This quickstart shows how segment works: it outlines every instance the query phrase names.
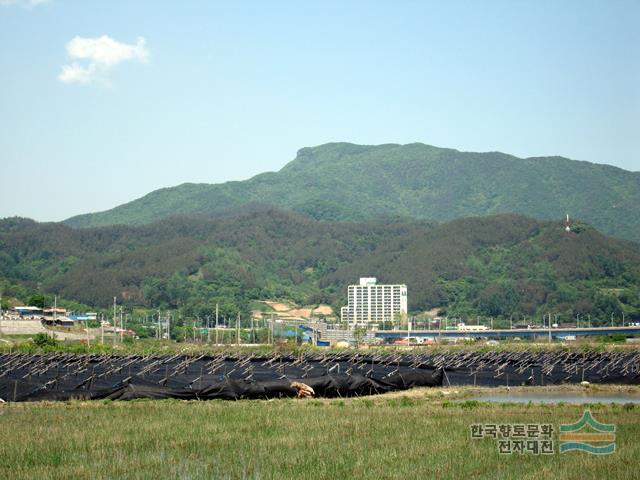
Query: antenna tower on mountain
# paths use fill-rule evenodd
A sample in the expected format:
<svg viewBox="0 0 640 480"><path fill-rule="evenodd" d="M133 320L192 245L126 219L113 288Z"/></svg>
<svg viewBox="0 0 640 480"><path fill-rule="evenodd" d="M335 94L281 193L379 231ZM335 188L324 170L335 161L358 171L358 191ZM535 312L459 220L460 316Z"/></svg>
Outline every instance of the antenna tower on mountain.
<svg viewBox="0 0 640 480"><path fill-rule="evenodd" d="M572 223L570 219L568 213L564 222L564 227L565 235L568 236L571 232L572 231L571 228Z"/></svg>

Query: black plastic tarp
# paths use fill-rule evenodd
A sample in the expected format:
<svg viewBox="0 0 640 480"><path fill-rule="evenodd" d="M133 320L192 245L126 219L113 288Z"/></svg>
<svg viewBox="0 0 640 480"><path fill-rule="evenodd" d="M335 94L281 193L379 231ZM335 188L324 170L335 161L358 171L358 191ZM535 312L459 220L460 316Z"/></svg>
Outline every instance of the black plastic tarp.
<svg viewBox="0 0 640 480"><path fill-rule="evenodd" d="M333 397L375 394L421 386L451 385L503 386L577 383L584 381L595 383L640 384L640 351L574 352L552 351L462 351L406 353L402 352L349 352L339 353L309 352L294 354L274 352L262 355L225 354L127 355L53 353L34 354L0 353L0 399L6 401L86 399L174 398L195 399L231 399L293 397L298 393L292 383L299 382L312 388L316 397Z"/></svg>
<svg viewBox="0 0 640 480"><path fill-rule="evenodd" d="M66 389L43 389L32 383L15 380L0 380L0 397L12 399L16 390L15 401L62 401L76 399L85 400L108 399L114 400L153 399L211 400L216 399L232 400L251 399L263 399L293 397L297 396L297 389L292 386L292 382L299 382L311 387L317 397L350 397L376 394L422 386L432 387L443 385L443 370L437 372L417 371L395 374L385 379L371 377L355 374L351 375L343 374L336 375L330 374L312 378L268 380L259 382L227 378L220 382L216 382L197 389L184 387L178 388L163 386L136 376L129 378L124 382L111 388L95 389L87 389L82 387Z"/></svg>

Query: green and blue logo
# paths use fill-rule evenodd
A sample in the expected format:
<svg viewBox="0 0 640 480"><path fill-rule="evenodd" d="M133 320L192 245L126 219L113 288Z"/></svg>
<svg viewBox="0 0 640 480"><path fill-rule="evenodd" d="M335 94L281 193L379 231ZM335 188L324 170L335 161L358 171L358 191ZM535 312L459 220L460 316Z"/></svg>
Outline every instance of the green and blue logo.
<svg viewBox="0 0 640 480"><path fill-rule="evenodd" d="M592 454L600 455L611 454L615 452L615 432L616 428L614 424L604 424L599 422L594 419L590 411L586 410L583 414L582 418L576 423L560 426L560 433L559 437L560 445L560 453L576 450L583 451ZM581 431L588 428L592 431Z"/></svg>

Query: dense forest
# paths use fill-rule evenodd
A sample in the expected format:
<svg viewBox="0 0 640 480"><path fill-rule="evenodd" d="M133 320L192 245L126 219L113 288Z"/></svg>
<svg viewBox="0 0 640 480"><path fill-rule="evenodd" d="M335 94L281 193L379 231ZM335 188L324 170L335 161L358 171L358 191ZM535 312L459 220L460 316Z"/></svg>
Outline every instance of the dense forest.
<svg viewBox="0 0 640 480"><path fill-rule="evenodd" d="M420 144L364 146L345 143L332 143L316 147L300 149L296 158L278 172L264 173L246 181L217 184L187 184L155 191L139 199L105 212L78 216L65 221L69 226L84 227L122 224L141 225L179 214L197 214L215 217L248 204L257 203L292 210L323 221L379 221L384 217L427 220L440 223L459 218L507 213L516 213L543 220L558 219L569 213L609 235L640 242L640 172L630 172L615 167L558 157L520 158L497 152L479 153L463 152Z"/></svg>
<svg viewBox="0 0 640 480"><path fill-rule="evenodd" d="M564 232L562 221L547 222L516 215L501 215L462 219L439 225L388 219L384 222L361 223L318 221L299 214L257 206L217 218L178 216L143 226L116 226L75 229L63 224L36 222L20 218L0 219L0 285L5 297L52 293L92 306L109 307L115 295L125 305L179 310L185 315L205 315L220 303L223 315L246 310L253 299L286 299L302 304L330 303L336 308L344 304L347 285L358 281L359 276L376 276L381 282L399 282L408 284L410 311L418 312L436 308L451 316L531 317L553 312L567 318L580 314L592 314L594 325L614 315L640 320L640 248L637 244L604 236L588 224L576 222L571 233Z"/></svg>

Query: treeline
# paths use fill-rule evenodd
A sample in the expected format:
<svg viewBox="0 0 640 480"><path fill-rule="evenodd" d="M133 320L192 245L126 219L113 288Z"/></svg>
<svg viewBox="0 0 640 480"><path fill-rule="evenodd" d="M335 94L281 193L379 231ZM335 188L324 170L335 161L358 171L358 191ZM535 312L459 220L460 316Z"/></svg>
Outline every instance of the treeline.
<svg viewBox="0 0 640 480"><path fill-rule="evenodd" d="M637 244L607 238L588 225L575 224L570 235L565 233L561 222L541 222L517 215L507 215L462 219L438 226L418 222L388 221L384 223L322 222L281 210L255 207L247 211L215 219L180 216L142 227L115 226L76 230L60 224L41 224L25 219L0 220L0 277L31 292L56 294L89 305L108 307L115 296L127 306L181 310L183 315L206 317L218 303L224 316L245 312L253 299L286 299L305 304L331 303L337 309L346 301L346 286L362 276L377 276L381 282L407 283L411 311L421 311L436 308L451 316L533 317L548 313L560 313L566 318L581 314L594 316L594 324L613 315L640 320L640 249Z"/></svg>

